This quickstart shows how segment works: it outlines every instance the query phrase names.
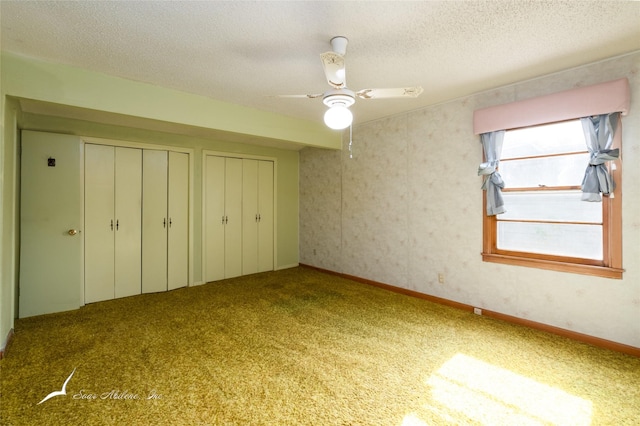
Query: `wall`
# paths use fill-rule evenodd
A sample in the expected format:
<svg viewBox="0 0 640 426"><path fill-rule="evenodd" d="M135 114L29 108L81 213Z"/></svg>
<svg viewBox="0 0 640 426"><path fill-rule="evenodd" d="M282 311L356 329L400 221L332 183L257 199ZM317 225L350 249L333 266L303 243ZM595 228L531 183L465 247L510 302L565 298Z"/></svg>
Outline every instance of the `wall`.
<svg viewBox="0 0 640 426"><path fill-rule="evenodd" d="M18 254L18 195L17 188L18 184L19 166L17 162L17 154L16 143L17 139L16 124L19 117L19 108L16 101L12 99L5 99L3 95L0 99L2 106L0 117L2 124L0 132L0 161L2 173L0 175L0 324L0 352L3 352L6 344L6 339L13 326L13 321L17 308L16 289L15 284L17 280L19 259Z"/></svg>
<svg viewBox="0 0 640 426"><path fill-rule="evenodd" d="M633 346L640 346L640 167L640 54L636 53L470 96L450 102L356 126L353 130L353 160L346 150L339 152L306 147L300 154L300 262L306 264L368 279ZM627 77L631 85L631 112L623 120L623 265L626 270L623 280L617 280L482 262L482 180L476 173L482 154L479 138L473 135L472 124L473 110L615 79ZM444 273L445 284L438 283L438 273Z"/></svg>

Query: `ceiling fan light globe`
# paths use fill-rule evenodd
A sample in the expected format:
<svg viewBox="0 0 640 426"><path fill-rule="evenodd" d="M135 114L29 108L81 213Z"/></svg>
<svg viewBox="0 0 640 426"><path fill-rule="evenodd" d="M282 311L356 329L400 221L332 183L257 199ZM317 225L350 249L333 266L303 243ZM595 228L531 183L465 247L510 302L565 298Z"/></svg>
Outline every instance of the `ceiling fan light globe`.
<svg viewBox="0 0 640 426"><path fill-rule="evenodd" d="M324 118L325 124L330 128L334 130L341 130L346 128L350 126L353 120L353 116L351 112L347 107L339 105L330 107L325 113Z"/></svg>

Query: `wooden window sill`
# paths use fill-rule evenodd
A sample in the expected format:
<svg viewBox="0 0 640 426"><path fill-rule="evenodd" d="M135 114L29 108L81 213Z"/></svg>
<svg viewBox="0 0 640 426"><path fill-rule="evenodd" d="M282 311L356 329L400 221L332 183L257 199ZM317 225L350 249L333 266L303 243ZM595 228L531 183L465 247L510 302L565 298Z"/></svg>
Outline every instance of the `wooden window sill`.
<svg viewBox="0 0 640 426"><path fill-rule="evenodd" d="M547 260L488 253L482 253L483 261L497 263L551 270L556 271L574 273L616 279L621 279L624 269L620 269L601 266L587 265L569 263Z"/></svg>

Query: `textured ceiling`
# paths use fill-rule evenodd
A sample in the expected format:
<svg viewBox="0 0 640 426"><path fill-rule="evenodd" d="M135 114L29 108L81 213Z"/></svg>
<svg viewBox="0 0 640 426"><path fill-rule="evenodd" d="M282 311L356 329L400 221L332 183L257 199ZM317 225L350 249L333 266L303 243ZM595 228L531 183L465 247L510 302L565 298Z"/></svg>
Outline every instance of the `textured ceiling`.
<svg viewBox="0 0 640 426"><path fill-rule="evenodd" d="M425 91L418 99L396 100L358 100L352 108L356 124L437 103L640 49L640 2L536 1L426 1L419 2L319 1L276 2L216 1L17 1L1 0L1 50L203 95L220 100L320 122L325 108L320 99L273 98L269 95L321 93L329 88L325 80L319 54L330 49L329 38L341 34L349 39L346 56L347 82L350 89L422 85Z"/></svg>

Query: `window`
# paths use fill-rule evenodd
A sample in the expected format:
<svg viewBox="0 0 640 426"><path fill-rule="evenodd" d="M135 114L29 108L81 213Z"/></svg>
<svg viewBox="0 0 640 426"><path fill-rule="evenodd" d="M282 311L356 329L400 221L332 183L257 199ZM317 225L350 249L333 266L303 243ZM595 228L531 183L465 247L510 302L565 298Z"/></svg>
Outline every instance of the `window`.
<svg viewBox="0 0 640 426"><path fill-rule="evenodd" d="M621 173L619 160L609 165L617 185L613 197L603 197L602 202L582 202L581 185L590 156L586 144L581 122L577 119L554 123L505 131L499 166L499 172L505 183L502 193L506 212L492 216L484 216L484 239L483 260L615 278L622 278L621 259ZM620 147L620 128L615 134L614 147Z"/></svg>
<svg viewBox="0 0 640 426"><path fill-rule="evenodd" d="M486 158L477 171L484 176L483 260L488 261L622 279L622 164L618 156L622 138L621 117L629 112L631 93L628 78L615 80L475 110L473 117L474 134L479 135ZM592 117L588 139L577 131L580 117ZM587 150L587 140L594 157L594 167L590 168L583 193L579 194L591 155ZM612 193L600 202L581 201L582 198L599 199L599 192ZM612 174L617 186L613 192L609 190L608 174ZM614 127L613 139L609 139Z"/></svg>

